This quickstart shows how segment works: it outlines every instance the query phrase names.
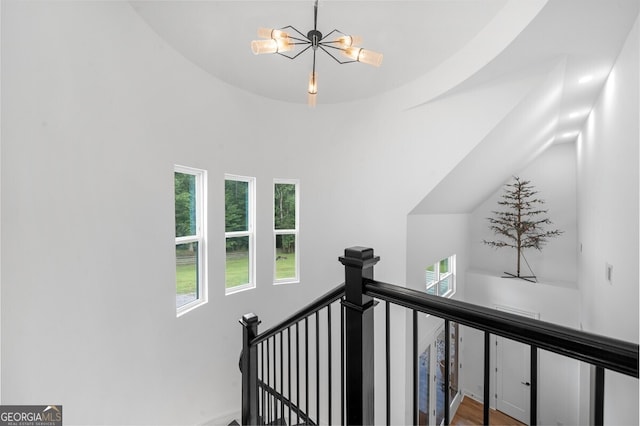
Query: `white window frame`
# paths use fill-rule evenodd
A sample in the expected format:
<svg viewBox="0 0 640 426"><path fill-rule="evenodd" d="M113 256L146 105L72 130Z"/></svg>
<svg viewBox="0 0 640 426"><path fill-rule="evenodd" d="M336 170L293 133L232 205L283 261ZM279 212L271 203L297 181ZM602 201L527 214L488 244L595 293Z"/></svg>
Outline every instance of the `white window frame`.
<svg viewBox="0 0 640 426"><path fill-rule="evenodd" d="M195 300L176 308L176 316L179 317L194 309L207 303L208 299L207 237L207 191L206 187L207 183L207 171L205 170L179 165L174 165L174 173L188 174L195 176L196 188L195 187L196 206L195 210L196 216L196 234L188 236L175 237L175 245L197 242L198 244L197 262L198 272L197 293L198 297ZM174 249L174 264L176 262ZM175 210L175 199L174 201L174 212ZM177 281L177 276L174 281Z"/></svg>
<svg viewBox="0 0 640 426"><path fill-rule="evenodd" d="M429 291L430 288L435 287L436 291L435 295L440 297L451 298L455 294L456 288L456 255L454 254L435 262L437 263L428 266L434 266L435 281L425 282L425 291ZM441 282L449 277L451 277L449 288L444 294L438 294L439 286ZM448 259L449 271L445 273L440 274L440 264L444 259ZM425 269L425 281L426 279L426 267Z"/></svg>
<svg viewBox="0 0 640 426"><path fill-rule="evenodd" d="M273 231L273 251L274 255L273 260L273 281L274 285L300 283L300 277L299 234L300 204L300 182L296 179L285 179L275 178L273 184L273 195L272 199L274 204L272 209ZM276 229L275 224L275 188L276 184L285 184L294 185L295 189L295 229ZM295 235L295 277L279 279L276 278L276 237L279 235Z"/></svg>
<svg viewBox="0 0 640 426"><path fill-rule="evenodd" d="M225 226L225 295L229 295L254 288L256 287L255 246L255 227L256 183L256 178L231 174L225 174L225 186L227 180L231 180L243 182L247 182L248 184L247 231L240 231L226 232L226 222ZM248 283L230 288L226 287L226 239L236 237L248 237L249 241L248 253L249 257L248 264L249 268L248 275Z"/></svg>

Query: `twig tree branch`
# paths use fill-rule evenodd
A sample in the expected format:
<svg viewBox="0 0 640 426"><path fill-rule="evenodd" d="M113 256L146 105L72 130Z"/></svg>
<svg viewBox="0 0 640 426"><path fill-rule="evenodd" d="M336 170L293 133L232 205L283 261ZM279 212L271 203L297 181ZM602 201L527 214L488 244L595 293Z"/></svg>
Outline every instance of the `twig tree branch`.
<svg viewBox="0 0 640 426"><path fill-rule="evenodd" d="M492 211L493 217L487 218L490 224L489 228L499 237L494 241L483 240L483 243L496 248L508 247L517 249L517 272L515 277L521 278L521 260L522 250L529 248L541 249L548 239L561 235L564 231L556 230L545 230L545 226L553 224L546 215L548 210L542 208L545 202L536 196L537 192L528 180L522 180L515 175L513 183L506 184L499 205L506 209L501 211Z"/></svg>

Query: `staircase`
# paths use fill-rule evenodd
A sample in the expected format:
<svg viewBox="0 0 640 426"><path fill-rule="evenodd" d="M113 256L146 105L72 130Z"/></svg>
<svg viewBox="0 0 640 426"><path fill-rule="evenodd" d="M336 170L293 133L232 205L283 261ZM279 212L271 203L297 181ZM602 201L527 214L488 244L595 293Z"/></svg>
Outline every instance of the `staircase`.
<svg viewBox="0 0 640 426"><path fill-rule="evenodd" d="M258 334L259 318L254 314L245 314L240 322L243 327L243 348L240 360L242 376L242 425L305 425L328 424L375 425L375 391L384 393L386 425L391 424L391 409L404 411L406 407L392 407L390 309L406 309L410 315L412 331L412 396L407 402L412 408L414 425L418 425L418 313L425 313L444 320L445 359L449 359L449 328L453 322L482 331L484 335L484 347L477 351L484 361L483 424L489 424L490 378L490 335L500 336L529 345L531 355L530 425L538 425L538 352L545 350L592 365L595 390L592 399L593 425L602 425L604 421L604 372L608 370L638 379L638 345L545 322L450 299L445 299L403 287L373 280L373 267L379 260L371 248L351 247L338 259L345 267L345 282L272 328ZM384 301L384 372L384 389L375 389L374 307ZM450 425L450 392L444 392L444 424ZM445 389L449 388L449 362L445 362Z"/></svg>

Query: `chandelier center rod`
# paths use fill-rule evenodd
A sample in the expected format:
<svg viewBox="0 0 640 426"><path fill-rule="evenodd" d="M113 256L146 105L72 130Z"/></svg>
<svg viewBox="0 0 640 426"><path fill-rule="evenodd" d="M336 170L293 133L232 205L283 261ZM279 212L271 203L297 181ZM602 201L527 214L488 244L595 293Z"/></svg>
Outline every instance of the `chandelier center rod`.
<svg viewBox="0 0 640 426"><path fill-rule="evenodd" d="M311 30L307 33L307 37L310 42L313 49L313 50L317 50L319 44L322 39L322 34L321 32L314 29L315 30Z"/></svg>

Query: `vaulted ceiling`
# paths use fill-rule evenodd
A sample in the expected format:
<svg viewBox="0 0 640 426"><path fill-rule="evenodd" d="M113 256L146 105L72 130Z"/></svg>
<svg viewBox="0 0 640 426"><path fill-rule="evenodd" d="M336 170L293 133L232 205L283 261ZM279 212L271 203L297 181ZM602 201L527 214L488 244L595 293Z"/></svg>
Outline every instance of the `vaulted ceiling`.
<svg viewBox="0 0 640 426"><path fill-rule="evenodd" d="M438 82L438 88L416 94L413 103L418 104L458 85L475 75L472 83L498 78L506 73L565 56L568 60L568 79L594 73L597 81L603 79L638 12L638 0L451 0L410 0L364 1L320 0L318 4L318 28L324 35L335 29L363 37L363 47L385 54L381 68L356 63L341 65L322 52L318 52L317 66L319 85L318 102L325 104L358 100L403 87L426 78ZM305 103L308 77L312 67L312 51L307 51L293 61L279 55L252 55L250 41L257 38L257 27L281 28L290 24L304 33L313 28L314 0L256 1L205 0L200 1L145 0L130 2L141 18L162 38L185 57L217 78L246 91L284 102ZM583 90L576 97L592 97L594 93Z"/></svg>
<svg viewBox="0 0 640 426"><path fill-rule="evenodd" d="M416 108L442 98L488 86L522 80L539 81L526 101L507 115L431 193L414 209L414 213L430 213L435 206L446 211L467 211L550 144L574 141L594 103L639 12L640 4L637 0L418 0L357 1L320 0L318 7L318 30L325 34L334 29L363 37L363 46L385 54L382 66L378 68L359 63L339 64L323 52L318 52L317 66L319 85L318 103L325 105L362 101L387 103L391 99L403 110ZM312 64L312 54L309 50L293 60L277 55L253 55L249 47L259 27L281 28L290 24L304 33L313 28L314 0L280 1L150 1L130 1L137 14L164 40L186 58L216 78L245 91L277 101L304 104L307 99L307 82ZM448 195L452 188L470 187L468 196L457 198L457 205ZM473 173L474 167L488 162L495 166ZM509 140L522 140L516 149L507 145ZM487 108L491 108L491 99L487 99ZM499 156L501 166L494 164ZM484 179L468 178L481 175Z"/></svg>

